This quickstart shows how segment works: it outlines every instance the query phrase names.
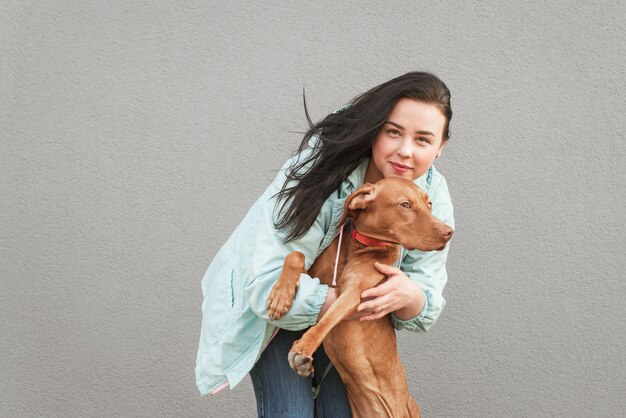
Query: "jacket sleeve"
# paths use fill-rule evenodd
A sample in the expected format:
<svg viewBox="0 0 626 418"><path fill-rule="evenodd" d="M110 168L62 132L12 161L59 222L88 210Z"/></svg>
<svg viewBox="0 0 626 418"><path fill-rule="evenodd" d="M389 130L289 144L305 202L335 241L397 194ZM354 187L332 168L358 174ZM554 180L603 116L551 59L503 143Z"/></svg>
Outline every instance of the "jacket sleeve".
<svg viewBox="0 0 626 418"><path fill-rule="evenodd" d="M250 238L251 242L247 243L252 250L250 271L245 284L245 291L248 304L255 314L278 327L290 330L300 330L315 324L328 292L328 286L320 284L319 279L310 277L306 274L301 274L298 289L288 312L280 320L270 321L267 311L267 300L270 292L281 272L285 258L290 252L298 251L304 254L306 270L310 267L318 254L320 246L328 230L332 215L331 202L325 202L313 225L301 238L288 242L284 242L285 233L276 229L274 223L278 217L275 194L279 191L285 179L285 169L290 166L287 162L274 181L257 202L259 217L256 231Z"/></svg>
<svg viewBox="0 0 626 418"><path fill-rule="evenodd" d="M409 251L402 261L401 269L412 280L418 283L424 292L426 303L420 314L407 320L401 320L392 313L391 317L394 328L398 330L406 329L411 331L422 332L428 331L434 324L445 306L445 300L442 293L447 281L446 264L450 243L449 241L443 251L424 252L417 250ZM455 227L452 204L445 179L442 177L434 189L429 192L433 205L433 214L438 218L451 227Z"/></svg>

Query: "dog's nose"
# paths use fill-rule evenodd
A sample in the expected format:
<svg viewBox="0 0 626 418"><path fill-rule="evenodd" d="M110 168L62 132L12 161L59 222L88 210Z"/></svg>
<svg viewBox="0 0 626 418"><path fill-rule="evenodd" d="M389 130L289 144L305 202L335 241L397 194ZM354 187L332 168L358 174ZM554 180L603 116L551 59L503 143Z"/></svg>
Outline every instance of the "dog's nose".
<svg viewBox="0 0 626 418"><path fill-rule="evenodd" d="M441 234L444 238L449 239L450 239L453 233L453 229L450 227L446 225L444 225L439 228L440 235Z"/></svg>

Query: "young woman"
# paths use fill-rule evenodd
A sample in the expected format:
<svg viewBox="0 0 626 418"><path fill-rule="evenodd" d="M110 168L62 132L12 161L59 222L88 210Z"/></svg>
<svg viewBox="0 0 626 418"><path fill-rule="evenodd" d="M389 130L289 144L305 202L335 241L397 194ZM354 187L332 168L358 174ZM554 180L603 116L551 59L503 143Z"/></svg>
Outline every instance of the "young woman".
<svg viewBox="0 0 626 418"><path fill-rule="evenodd" d="M441 80L429 73L410 72L380 85L355 98L352 102L311 127L304 137L297 154L286 162L274 181L257 201L212 261L202 281L204 300L202 305L203 319L196 368L197 385L202 394L212 394L227 386L234 387L250 372L257 402L258 415L265 417L350 417L350 411L344 388L336 372L326 367L329 361L321 347L314 355L315 375L311 378L298 377L288 366L287 354L293 342L321 318L336 299L334 289L320 283L318 279L304 274L300 277L299 287L290 310L277 321L270 320L266 311L267 298L280 273L286 254L296 250L305 254L307 269L335 237L345 198L365 182L373 183L384 177L402 177L413 181L429 194L435 216L454 228L453 209L445 179L432 165L449 139L449 125L452 115L449 90ZM445 304L442 292L447 280L445 265L448 248L440 252L405 251L398 267L377 264L378 271L387 275L387 280L377 287L364 291L359 309L349 318L353 320L373 320L389 314L396 330L426 331L434 324Z"/></svg>

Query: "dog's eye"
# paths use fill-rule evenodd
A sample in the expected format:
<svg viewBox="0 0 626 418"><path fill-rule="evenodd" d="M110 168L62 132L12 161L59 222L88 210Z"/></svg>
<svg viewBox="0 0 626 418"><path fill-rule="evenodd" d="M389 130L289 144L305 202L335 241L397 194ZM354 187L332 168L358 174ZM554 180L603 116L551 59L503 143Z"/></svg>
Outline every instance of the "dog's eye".
<svg viewBox="0 0 626 418"><path fill-rule="evenodd" d="M433 210L432 209L432 202L429 201L428 204L429 209Z"/></svg>
<svg viewBox="0 0 626 418"><path fill-rule="evenodd" d="M410 209L411 207L410 203L406 201L400 203L400 206L406 209Z"/></svg>

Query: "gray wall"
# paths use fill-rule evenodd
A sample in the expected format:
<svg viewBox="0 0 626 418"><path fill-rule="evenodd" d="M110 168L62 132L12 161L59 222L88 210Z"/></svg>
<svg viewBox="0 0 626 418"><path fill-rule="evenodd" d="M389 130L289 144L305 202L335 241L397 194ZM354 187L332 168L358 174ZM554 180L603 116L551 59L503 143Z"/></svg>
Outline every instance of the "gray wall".
<svg viewBox="0 0 626 418"><path fill-rule="evenodd" d="M426 69L441 75L453 92L452 138L437 164L447 178L455 204L457 228L449 260L448 306L436 327L427 334L400 333L401 354L408 369L411 390L428 417L626 417L625 327L625 117L626 8L621 1L556 2L444 1L337 2L3 1L0 5L0 135L2 151L0 190L0 415L4 417L253 417L254 399L249 380L217 397L199 397L193 375L200 323L200 280L211 258L298 143L305 121L300 96L305 85L312 116L317 120L367 88L412 69Z"/></svg>

